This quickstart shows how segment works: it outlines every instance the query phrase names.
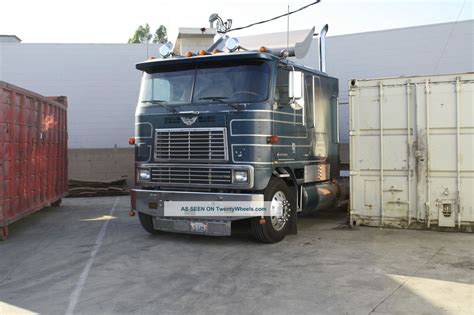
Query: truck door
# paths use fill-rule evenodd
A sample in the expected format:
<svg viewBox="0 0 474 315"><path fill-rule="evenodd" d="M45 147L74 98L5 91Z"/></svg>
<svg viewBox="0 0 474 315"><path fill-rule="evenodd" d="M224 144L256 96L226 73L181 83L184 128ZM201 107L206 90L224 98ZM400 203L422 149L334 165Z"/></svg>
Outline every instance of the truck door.
<svg viewBox="0 0 474 315"><path fill-rule="evenodd" d="M300 119L301 117L300 125L298 125L298 133L297 156L297 160L313 160L312 154L313 138L313 132L315 127L314 120L314 101L313 80L313 76L310 74L304 74L304 105L303 109L299 111L301 114Z"/></svg>
<svg viewBox="0 0 474 315"><path fill-rule="evenodd" d="M297 111L293 110L290 105L289 93L289 70L284 67L278 67L277 72L275 95L272 124L273 135L277 135L280 141L276 144L272 144L273 160L281 163L295 161L296 155L296 150L298 143L298 138L300 134L300 129L302 124L301 115L302 115L301 110Z"/></svg>

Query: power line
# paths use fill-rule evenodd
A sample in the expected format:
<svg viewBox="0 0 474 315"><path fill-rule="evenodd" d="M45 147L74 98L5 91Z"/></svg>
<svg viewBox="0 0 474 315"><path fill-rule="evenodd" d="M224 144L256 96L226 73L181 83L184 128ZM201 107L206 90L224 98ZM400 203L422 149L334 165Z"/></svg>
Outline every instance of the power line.
<svg viewBox="0 0 474 315"><path fill-rule="evenodd" d="M293 11L274 17L269 19L253 23L246 26L234 28L227 30L227 32L228 32L245 29L253 26L263 24L268 22L273 21L280 18L288 16L295 13L303 10L320 2L321 2L321 0L317 0L302 7Z"/></svg>
<svg viewBox="0 0 474 315"><path fill-rule="evenodd" d="M436 74L436 72L444 55L447 48L450 40L453 34L455 27L457 23L458 22L467 0L464 0L464 1L456 19L452 27L449 35L446 42L441 54L434 69L434 73Z"/></svg>

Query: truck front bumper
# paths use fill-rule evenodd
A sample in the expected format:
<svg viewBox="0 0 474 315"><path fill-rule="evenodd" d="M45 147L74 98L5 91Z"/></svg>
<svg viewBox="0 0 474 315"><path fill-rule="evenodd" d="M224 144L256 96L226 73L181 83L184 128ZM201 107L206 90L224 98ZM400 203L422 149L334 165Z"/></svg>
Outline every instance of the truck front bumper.
<svg viewBox="0 0 474 315"><path fill-rule="evenodd" d="M147 190L137 189L133 189L131 193L132 208L139 212L147 214L153 217L153 225L156 230L184 233L224 236L231 234L231 221L242 219L245 217L228 216L216 217L203 217L193 216L192 218L186 217L169 217L164 215L164 209L165 201L197 201L204 202L229 201L238 203L248 201L264 201L264 194L222 193L198 192L170 191ZM193 229L191 224L196 222L206 224L207 228L204 232Z"/></svg>

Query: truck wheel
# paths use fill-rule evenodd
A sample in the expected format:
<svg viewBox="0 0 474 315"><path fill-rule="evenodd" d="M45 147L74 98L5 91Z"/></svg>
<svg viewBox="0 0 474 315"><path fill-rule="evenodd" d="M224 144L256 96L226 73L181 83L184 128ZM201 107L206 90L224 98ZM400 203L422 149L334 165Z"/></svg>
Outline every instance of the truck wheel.
<svg viewBox="0 0 474 315"><path fill-rule="evenodd" d="M252 230L257 240L264 243L276 243L280 241L285 237L289 230L289 220L291 215L293 215L295 207L295 200L294 195L286 183L282 180L278 178L272 178L270 181L268 186L264 193L265 201L275 202L273 203L282 202L284 206L283 216L279 217L274 216L272 217L265 217L265 222L262 224L260 217L252 218L251 223Z"/></svg>
<svg viewBox="0 0 474 315"><path fill-rule="evenodd" d="M138 212L139 220L142 226L148 233L153 234L159 234L159 231L155 230L153 226L153 221L152 216L149 215L144 213Z"/></svg>

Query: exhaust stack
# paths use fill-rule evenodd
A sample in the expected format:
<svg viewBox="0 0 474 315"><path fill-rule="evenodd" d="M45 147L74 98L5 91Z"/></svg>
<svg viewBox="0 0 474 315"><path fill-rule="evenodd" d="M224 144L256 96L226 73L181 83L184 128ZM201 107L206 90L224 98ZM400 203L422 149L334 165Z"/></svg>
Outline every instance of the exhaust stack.
<svg viewBox="0 0 474 315"><path fill-rule="evenodd" d="M326 24L322 29L320 32L319 41L319 65L320 71L325 73L326 71L326 35L328 31L328 24Z"/></svg>

